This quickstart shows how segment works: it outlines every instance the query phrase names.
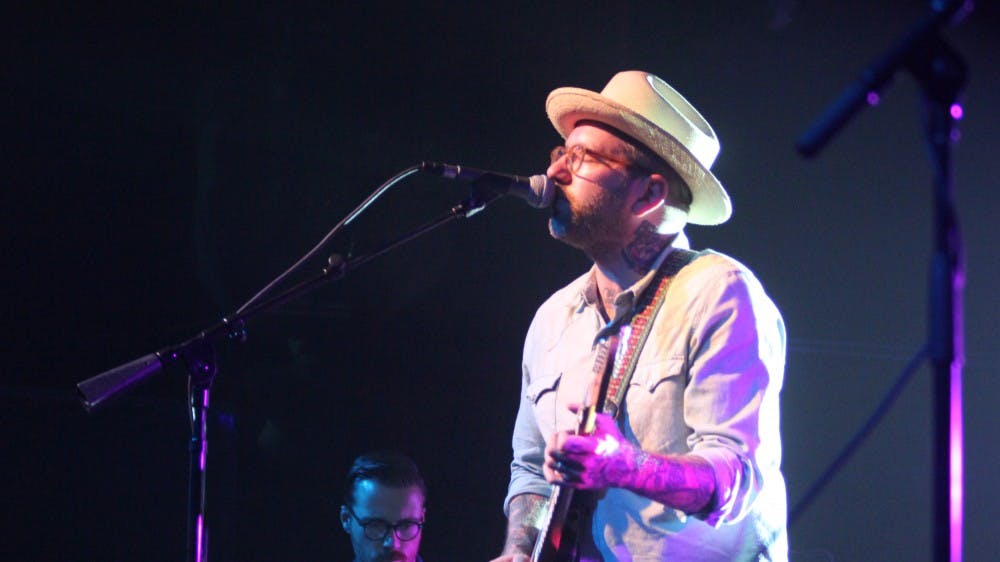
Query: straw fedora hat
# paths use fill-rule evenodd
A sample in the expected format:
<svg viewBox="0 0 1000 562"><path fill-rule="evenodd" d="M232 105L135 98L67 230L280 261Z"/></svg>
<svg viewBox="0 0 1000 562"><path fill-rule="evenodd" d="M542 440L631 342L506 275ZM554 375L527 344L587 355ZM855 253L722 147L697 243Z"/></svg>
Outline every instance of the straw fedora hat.
<svg viewBox="0 0 1000 562"><path fill-rule="evenodd" d="M558 88L550 93L546 102L546 112L556 130L565 138L580 120L592 120L606 124L637 140L662 158L677 171L691 189L692 201L688 215L688 222L701 225L714 225L724 223L732 213L731 203L726 190L710 170L720 150L720 144L710 125L684 97L657 76L641 71L624 71L615 75L600 93L573 87Z"/></svg>

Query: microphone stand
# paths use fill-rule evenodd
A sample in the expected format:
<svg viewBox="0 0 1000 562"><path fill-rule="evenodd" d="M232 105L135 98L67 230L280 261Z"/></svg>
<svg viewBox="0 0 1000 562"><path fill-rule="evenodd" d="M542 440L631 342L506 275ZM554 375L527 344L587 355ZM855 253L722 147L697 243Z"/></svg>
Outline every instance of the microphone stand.
<svg viewBox="0 0 1000 562"><path fill-rule="evenodd" d="M962 558L963 524L963 446L962 369L964 364L963 293L965 282L965 256L954 201L954 187L951 171L951 143L957 139L954 123L963 115L957 100L967 80L967 68L963 60L937 33L946 23L955 21L971 8L971 1L933 2L935 10L907 34L902 41L864 71L860 80L850 87L821 119L795 145L807 157L816 154L872 95L877 101L877 93L899 68L906 68L920 85L922 96L922 117L933 174L934 247L929 270L930 277L928 347L933 373L932 387L934 424L933 461L933 497L934 561L960 562Z"/></svg>
<svg viewBox="0 0 1000 562"><path fill-rule="evenodd" d="M188 375L188 399L190 424L187 553L188 562L208 562L208 529L206 510L208 434L207 424L211 387L218 370L215 351L218 344L227 340L247 341L246 322L251 318L305 294L326 283L341 279L370 261L404 244L457 219L470 217L504 194L486 182L473 182L469 196L438 217L366 254L348 259L334 253L321 272L267 299L263 299L227 317L184 342L159 350L80 382L77 386L87 410L92 411L113 397L175 363L182 363Z"/></svg>
<svg viewBox="0 0 1000 562"><path fill-rule="evenodd" d="M922 110L928 153L933 168L934 190L934 249L930 266L929 322L928 347L934 374L932 385L934 420L933 462L934 548L935 560L957 562L962 560L964 466L962 391L962 370L964 365L963 294L965 283L965 254L954 202L954 187L951 170L951 143L956 139L955 120L961 116L961 108L957 103L958 95L966 80L967 72L964 62L943 40L937 38L927 48L926 57L918 58L909 68L922 87Z"/></svg>

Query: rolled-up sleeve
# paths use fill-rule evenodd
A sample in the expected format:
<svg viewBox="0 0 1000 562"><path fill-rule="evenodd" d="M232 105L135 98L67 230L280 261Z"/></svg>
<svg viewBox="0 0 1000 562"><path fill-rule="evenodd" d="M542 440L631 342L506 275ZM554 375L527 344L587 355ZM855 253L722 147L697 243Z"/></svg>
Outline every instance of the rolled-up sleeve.
<svg viewBox="0 0 1000 562"><path fill-rule="evenodd" d="M712 464L716 478L716 493L710 506L701 516L713 526L739 521L749 513L769 476L779 478L781 448L778 423L778 395L782 384L785 356L785 330L780 314L757 280L747 271L733 268L722 275L712 275L698 280L700 287L693 312L690 337L688 382L684 392L684 419L691 431L687 440L690 451Z"/></svg>
<svg viewBox="0 0 1000 562"><path fill-rule="evenodd" d="M545 481L541 468L544 457L545 441L536 423L531 403L526 391L528 377L526 372L522 378L521 400L515 423L512 440L513 458L511 465L511 477L506 498L503 505L505 515L509 514L510 502L516 495L530 493L549 497L551 489L550 485Z"/></svg>

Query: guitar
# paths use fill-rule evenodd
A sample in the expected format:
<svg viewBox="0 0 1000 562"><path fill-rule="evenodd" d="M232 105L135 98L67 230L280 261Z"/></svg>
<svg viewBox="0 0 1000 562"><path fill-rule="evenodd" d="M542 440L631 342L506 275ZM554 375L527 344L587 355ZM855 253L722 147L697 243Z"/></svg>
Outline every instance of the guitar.
<svg viewBox="0 0 1000 562"><path fill-rule="evenodd" d="M588 559L601 559L593 540L591 522L598 498L596 492L575 490L569 487L554 485L542 521L542 527L536 540L531 557L531 562L574 562L584 557ZM595 432L596 415L603 410L608 387L614 370L614 360L619 338L617 332L598 343L598 351L593 371L593 378L586 394L584 405L578 413L577 435L591 435Z"/></svg>

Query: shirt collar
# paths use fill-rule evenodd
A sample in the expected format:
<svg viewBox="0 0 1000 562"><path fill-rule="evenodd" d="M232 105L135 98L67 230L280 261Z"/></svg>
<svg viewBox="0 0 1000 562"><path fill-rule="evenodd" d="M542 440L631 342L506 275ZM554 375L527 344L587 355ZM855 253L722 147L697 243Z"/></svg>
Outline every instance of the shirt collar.
<svg viewBox="0 0 1000 562"><path fill-rule="evenodd" d="M641 294L651 282L659 268L667 257L677 248L690 249L690 243L684 232L680 231L674 239L659 255L648 272L634 284L616 296L614 304L616 308L616 316L623 311L630 310L634 305L637 296ZM598 302L598 290L596 278L596 265L592 265L580 292L580 305L578 309L580 312L584 307L597 306Z"/></svg>

